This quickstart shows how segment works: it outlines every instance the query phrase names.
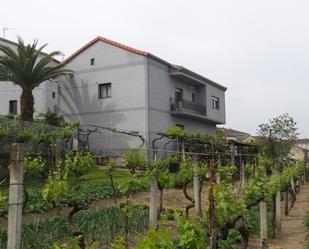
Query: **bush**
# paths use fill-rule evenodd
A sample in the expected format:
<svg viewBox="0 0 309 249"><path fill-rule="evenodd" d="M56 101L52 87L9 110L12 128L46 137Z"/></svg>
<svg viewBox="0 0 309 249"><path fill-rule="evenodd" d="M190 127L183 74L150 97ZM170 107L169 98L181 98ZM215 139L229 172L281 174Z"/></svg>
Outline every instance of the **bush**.
<svg viewBox="0 0 309 249"><path fill-rule="evenodd" d="M173 249L174 245L171 232L167 229L161 229L157 231L155 229L151 228L148 232L146 236L137 243L135 248L138 249Z"/></svg>
<svg viewBox="0 0 309 249"><path fill-rule="evenodd" d="M136 169L145 169L146 163L146 161L143 153L137 150L128 150L123 156L123 161L127 168L133 172L135 172Z"/></svg>
<svg viewBox="0 0 309 249"><path fill-rule="evenodd" d="M165 220L175 220L181 216L182 216L184 215L184 211L182 209L176 208L163 208L163 209L160 215L160 219Z"/></svg>
<svg viewBox="0 0 309 249"><path fill-rule="evenodd" d="M24 164L25 173L25 177L28 178L38 179L39 178L43 178L46 170L46 165L41 156L33 156L29 155L27 156L26 156Z"/></svg>

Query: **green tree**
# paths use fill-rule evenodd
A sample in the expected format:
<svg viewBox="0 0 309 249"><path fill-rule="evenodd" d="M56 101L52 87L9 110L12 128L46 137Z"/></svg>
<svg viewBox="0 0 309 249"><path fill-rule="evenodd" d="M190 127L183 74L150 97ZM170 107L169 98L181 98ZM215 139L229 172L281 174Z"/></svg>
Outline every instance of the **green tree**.
<svg viewBox="0 0 309 249"><path fill-rule="evenodd" d="M22 88L21 100L21 119L25 121L33 121L34 105L34 100L32 92L33 89L45 81L64 75L73 75L72 71L67 69L63 69L61 63L55 66L51 66L51 62L53 61L53 57L62 54L58 51L55 51L48 54L41 53L47 44L37 48L38 40L35 40L32 45L25 45L22 39L18 38L17 48L16 50L4 45L0 45L0 50L4 55L0 56L0 81L10 81L18 85Z"/></svg>
<svg viewBox="0 0 309 249"><path fill-rule="evenodd" d="M292 145L295 139L297 139L298 134L295 120L289 114L285 113L277 117L271 118L267 123L259 124L258 135L262 137L260 144L263 153L267 156L272 160L273 166L279 166L279 159L283 159L287 157L290 151Z"/></svg>

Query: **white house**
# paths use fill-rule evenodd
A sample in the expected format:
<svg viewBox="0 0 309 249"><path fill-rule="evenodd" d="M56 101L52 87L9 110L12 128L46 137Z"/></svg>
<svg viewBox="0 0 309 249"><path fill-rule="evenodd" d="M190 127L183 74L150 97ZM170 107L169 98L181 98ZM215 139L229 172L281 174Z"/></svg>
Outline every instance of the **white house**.
<svg viewBox="0 0 309 249"><path fill-rule="evenodd" d="M97 37L68 57L63 63L65 67L74 70L75 74L73 78L59 78L59 111L68 119L79 119L83 125L89 124L126 130L138 131L146 138L147 148L151 148L151 144L159 131L164 131L168 126L177 125L189 130L196 130L213 133L216 129L216 124L225 124L225 87L201 75L191 71L185 67L174 65L148 52L142 51L110 40L102 37ZM116 154L130 147L136 147L139 143L138 139L129 137L125 135L117 135L101 130L100 133L91 137L91 149L98 153L112 153Z"/></svg>
<svg viewBox="0 0 309 249"><path fill-rule="evenodd" d="M58 86L57 81L46 81L39 86L34 89L33 92L35 104L34 108L35 110L35 115L36 115L42 112L47 112L48 109L53 110L51 111L57 110L58 100ZM22 92L21 88L17 85L16 85L11 82L5 82L1 81L0 84L0 115L16 114L20 114L20 96ZM8 46L14 49L16 49L17 44L11 41L1 38L0 39L0 44ZM55 59L52 63L57 64L58 63Z"/></svg>

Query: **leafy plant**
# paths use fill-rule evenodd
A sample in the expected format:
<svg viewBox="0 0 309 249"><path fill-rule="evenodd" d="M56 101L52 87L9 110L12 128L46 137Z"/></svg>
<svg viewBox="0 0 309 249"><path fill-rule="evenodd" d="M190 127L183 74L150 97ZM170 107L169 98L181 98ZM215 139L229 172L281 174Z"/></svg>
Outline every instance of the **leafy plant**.
<svg viewBox="0 0 309 249"><path fill-rule="evenodd" d="M137 243L135 248L138 249L174 249L172 235L170 230L161 228L158 231L152 228L150 228L145 236L139 241Z"/></svg>
<svg viewBox="0 0 309 249"><path fill-rule="evenodd" d="M128 150L122 157L125 165L132 173L133 174L135 173L136 169L145 167L146 165L146 161L144 155L139 150L133 149L132 150Z"/></svg>
<svg viewBox="0 0 309 249"><path fill-rule="evenodd" d="M179 240L179 247L182 249L202 249L206 248L206 235L205 237L206 231L197 223L194 224L187 219L180 217L178 222Z"/></svg>
<svg viewBox="0 0 309 249"><path fill-rule="evenodd" d="M41 156L33 156L29 155L25 157L24 165L25 173L26 176L34 178L42 177L44 172L45 172L46 166L46 165Z"/></svg>
<svg viewBox="0 0 309 249"><path fill-rule="evenodd" d="M76 153L72 158L70 154L66 154L66 159L64 163L65 174L69 177L73 177L73 181L77 180L88 172L96 167L96 165L95 161L90 153L88 153L76 152Z"/></svg>
<svg viewBox="0 0 309 249"><path fill-rule="evenodd" d="M219 240L218 243L218 248L221 249L237 249L238 247L238 243L241 239L240 233L236 229L233 229L229 230L229 231L227 240Z"/></svg>

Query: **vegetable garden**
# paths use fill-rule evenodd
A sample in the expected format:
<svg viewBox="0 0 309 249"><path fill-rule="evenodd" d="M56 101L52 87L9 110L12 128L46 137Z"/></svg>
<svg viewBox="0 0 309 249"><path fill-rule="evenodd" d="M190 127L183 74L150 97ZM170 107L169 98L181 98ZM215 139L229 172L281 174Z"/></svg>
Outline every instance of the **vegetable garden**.
<svg viewBox="0 0 309 249"><path fill-rule="evenodd" d="M151 150L144 150L144 138L136 132L116 130L112 128L95 126L85 129L76 122L66 123L58 115L50 120L57 122L50 126L48 120L54 114L50 113L42 119L30 124L22 122L15 118L2 118L0 128L2 179L0 201L0 248L5 248L10 238L10 213L21 208L23 219L21 234L21 248L49 248L53 249L70 248L112 248L116 249L133 248L159 249L232 248L247 248L250 236L255 234L261 237L261 248L267 248L269 239L281 232L281 205L286 216L295 203L301 184L305 182L307 169L305 164L292 160L288 153L292 142L296 135L295 122L287 115L282 115L259 127L260 139L253 144L245 145L236 151L235 144L229 143L220 132L211 135L200 132L190 132L177 127L170 127L166 131L158 133L158 138L153 141ZM98 168L94 157L88 150L89 136L98 129L104 129L136 137L142 143L138 148L126 151L122 157L125 168L119 168L112 159L102 168ZM187 202L184 208L166 206L165 193L169 189L181 189L182 195ZM7 167L10 163L11 179L13 167L22 165L25 170L23 182L11 183ZM134 194L148 190L150 198L149 203L136 203ZM174 143L176 148L167 150L160 154L158 143ZM13 191L22 191L19 201L13 203L9 194ZM97 201L110 200L109 204L98 205ZM78 141L79 147L74 147L74 138ZM11 160L8 153L12 143ZM14 157L16 153L23 158Z"/></svg>

